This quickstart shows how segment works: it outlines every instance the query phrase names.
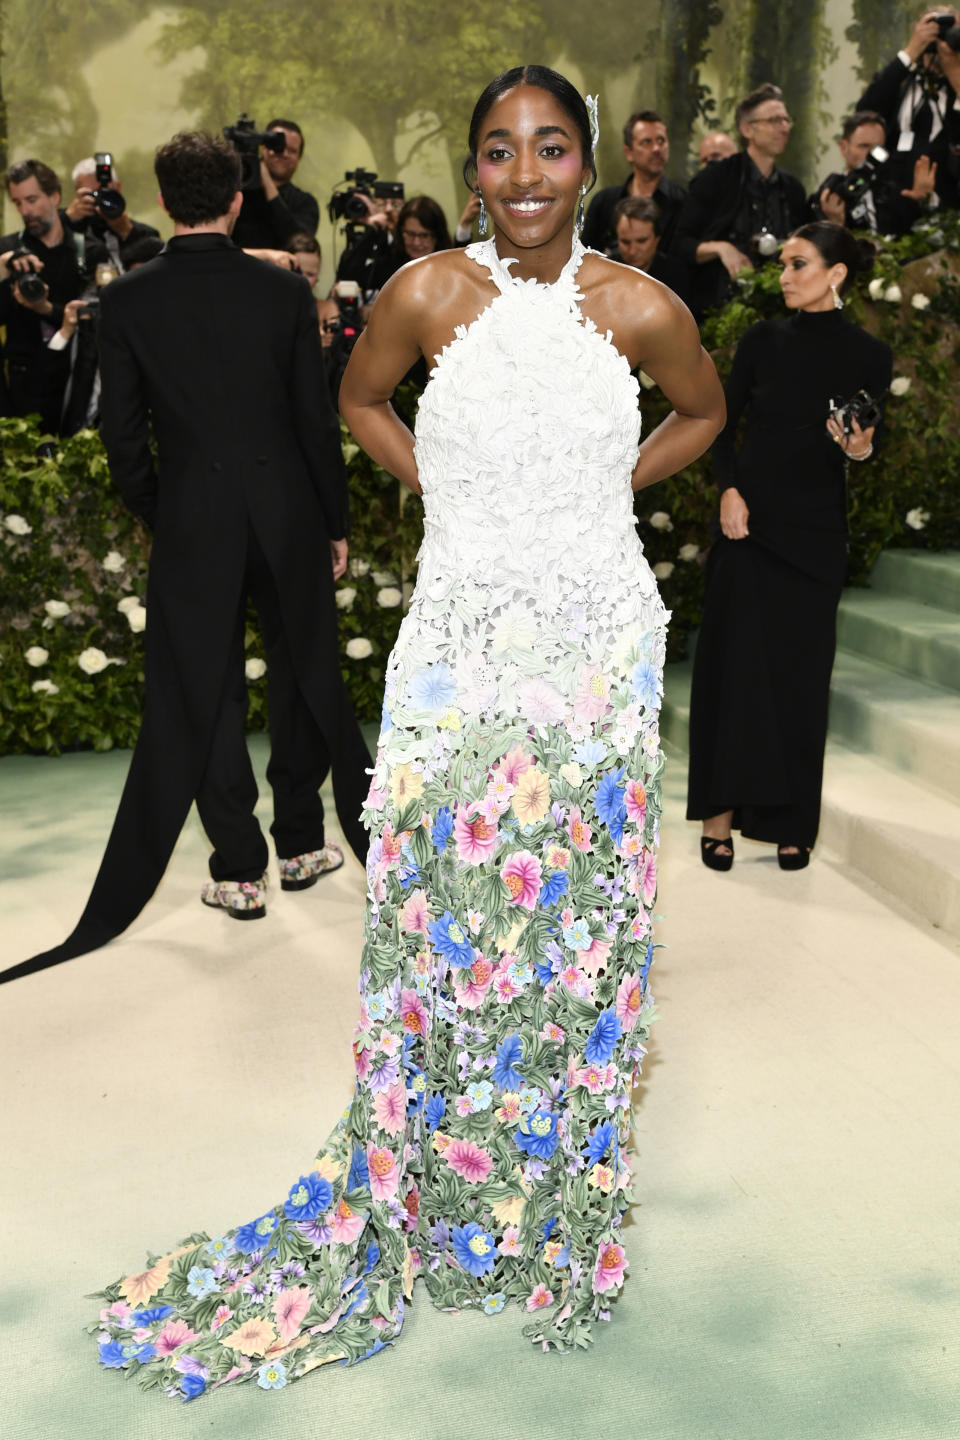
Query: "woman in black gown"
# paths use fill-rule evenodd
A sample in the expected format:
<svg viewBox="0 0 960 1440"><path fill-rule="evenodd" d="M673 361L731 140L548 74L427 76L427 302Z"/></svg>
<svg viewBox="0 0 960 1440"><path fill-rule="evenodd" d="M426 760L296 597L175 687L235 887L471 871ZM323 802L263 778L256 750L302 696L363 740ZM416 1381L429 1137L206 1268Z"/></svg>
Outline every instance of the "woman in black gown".
<svg viewBox="0 0 960 1440"><path fill-rule="evenodd" d="M847 565L846 461L866 460L872 452L873 429L854 426L848 434L831 414L831 402L841 404L863 389L880 398L890 385L892 358L889 348L842 316L842 296L857 272L869 267L873 255L840 226L819 222L799 228L783 246L781 285L790 317L758 322L741 338L726 387L727 423L713 446L722 528L708 558L705 608L695 655L690 716L690 757L687 819L703 821L702 858L710 868L728 870L733 862L732 827L748 838L777 843L781 868L798 870L806 865L818 830L830 676L834 659L836 613ZM744 411L747 417L739 450L735 440Z"/></svg>

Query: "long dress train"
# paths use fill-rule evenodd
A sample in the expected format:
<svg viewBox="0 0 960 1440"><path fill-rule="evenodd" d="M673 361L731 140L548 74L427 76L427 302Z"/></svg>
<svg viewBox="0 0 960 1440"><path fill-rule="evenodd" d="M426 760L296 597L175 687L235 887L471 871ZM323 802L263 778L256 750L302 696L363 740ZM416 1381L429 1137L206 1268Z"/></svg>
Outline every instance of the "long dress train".
<svg viewBox="0 0 960 1440"><path fill-rule="evenodd" d="M619 1225L630 1200L630 1094L648 1035L661 765L657 725L666 616L635 531L630 483L639 434L637 387L626 360L579 310L579 242L555 285L514 279L489 240L465 252L492 277L491 304L442 351L421 402L415 441L426 519L416 590L388 666L383 726L364 818L371 832L354 1098L309 1172L296 1178L284 1202L220 1237L197 1235L103 1291L96 1332L104 1366L137 1369L142 1383L188 1399L236 1378L273 1390L331 1360L357 1361L397 1338L417 1276L436 1307L497 1313L513 1298L531 1315L526 1333L545 1347L583 1347L621 1289L628 1264Z"/></svg>

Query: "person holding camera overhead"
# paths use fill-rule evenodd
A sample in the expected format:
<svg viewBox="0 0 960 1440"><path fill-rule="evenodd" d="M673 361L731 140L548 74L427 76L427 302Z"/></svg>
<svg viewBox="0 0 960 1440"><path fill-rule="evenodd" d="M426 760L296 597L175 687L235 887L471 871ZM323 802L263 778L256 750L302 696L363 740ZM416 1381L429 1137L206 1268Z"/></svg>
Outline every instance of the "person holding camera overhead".
<svg viewBox="0 0 960 1440"><path fill-rule="evenodd" d="M7 393L3 413L20 416L38 413L46 430L57 433L68 372L63 366L50 363L46 345L63 323L65 306L89 288L97 263L108 258L100 243L74 233L61 206L61 184L55 172L41 161L29 158L10 166L5 175L7 194L22 219L22 229L0 239L0 326L6 326Z"/></svg>
<svg viewBox="0 0 960 1440"><path fill-rule="evenodd" d="M795 230L782 248L780 285L790 316L757 322L740 339L726 386L727 421L712 450L720 501L720 531L708 557L705 606L694 659L690 715L688 819L702 821L701 858L710 869L730 870L734 859L732 828L747 838L777 843L781 869L805 868L818 831L829 687L835 648L835 617L847 566L846 483L849 464L868 461L892 367L891 349L843 316L843 296L857 274L872 266L873 247L834 223L818 221ZM744 414L747 418L739 450L735 441Z"/></svg>
<svg viewBox="0 0 960 1440"><path fill-rule="evenodd" d="M914 168L918 159L925 156L936 167L935 182L940 202L951 208L960 208L960 11L945 5L926 10L917 22L905 46L869 84L856 109L877 111L884 119L895 181L906 191L914 187Z"/></svg>
<svg viewBox="0 0 960 1440"><path fill-rule="evenodd" d="M277 136L276 148L263 145L250 183L245 166L243 186L244 202L233 232L234 243L244 250L286 249L292 237L300 232L315 236L319 223L319 206L315 196L291 183L304 153L304 136L299 124L292 120L276 118L267 123L265 134L273 133ZM227 133L234 137L240 125Z"/></svg>
<svg viewBox="0 0 960 1440"><path fill-rule="evenodd" d="M914 164L911 189L901 189L894 178L886 143L886 127L882 116L876 112L858 111L844 119L839 145L845 168L843 173L830 174L809 201L813 215L853 229L864 229L874 233L902 235L923 215L925 207L938 204L935 188L937 166L925 155L919 155Z"/></svg>
<svg viewBox="0 0 960 1440"><path fill-rule="evenodd" d="M102 152L79 161L73 168L72 179L75 189L74 197L66 207L66 218L74 231L84 235L91 235L103 244L118 273L127 270L126 257L129 247L148 237L159 237L159 231L145 222L134 220L129 214L111 154Z"/></svg>

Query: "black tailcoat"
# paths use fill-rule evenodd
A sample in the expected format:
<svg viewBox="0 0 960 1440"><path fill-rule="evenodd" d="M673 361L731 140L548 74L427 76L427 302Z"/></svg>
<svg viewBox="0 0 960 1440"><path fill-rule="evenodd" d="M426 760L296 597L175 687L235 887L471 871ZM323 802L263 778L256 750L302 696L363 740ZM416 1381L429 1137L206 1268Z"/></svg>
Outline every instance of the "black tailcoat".
<svg viewBox="0 0 960 1440"><path fill-rule="evenodd" d="M175 237L159 257L104 288L101 313L102 432L115 480L128 506L154 531L147 594L146 691L143 723L103 863L82 918L67 943L37 959L48 965L98 947L127 927L151 896L162 875L201 781L223 697L230 692L229 656L243 605L251 536L272 576L295 679L331 755L337 806L349 841L363 853L366 839L359 820L367 755L340 680L329 540L347 534L347 487L336 419L324 377L315 305L303 278L246 256L224 235ZM151 420L159 455L156 466L148 443Z"/></svg>

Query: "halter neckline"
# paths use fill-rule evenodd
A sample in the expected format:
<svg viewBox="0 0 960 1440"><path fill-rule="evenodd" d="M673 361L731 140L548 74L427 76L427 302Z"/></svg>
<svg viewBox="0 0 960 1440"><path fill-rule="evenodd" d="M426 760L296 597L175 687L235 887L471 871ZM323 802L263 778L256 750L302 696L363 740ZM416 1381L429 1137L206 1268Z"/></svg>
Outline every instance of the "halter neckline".
<svg viewBox="0 0 960 1440"><path fill-rule="evenodd" d="M586 251L578 236L574 232L570 255L555 282L539 281L533 278L527 279L511 274L509 267L518 263L519 256L501 258L497 251L494 237L468 245L465 251L468 257L489 271L492 279L502 293L513 286L531 286L541 289L565 288L568 284L573 285Z"/></svg>

